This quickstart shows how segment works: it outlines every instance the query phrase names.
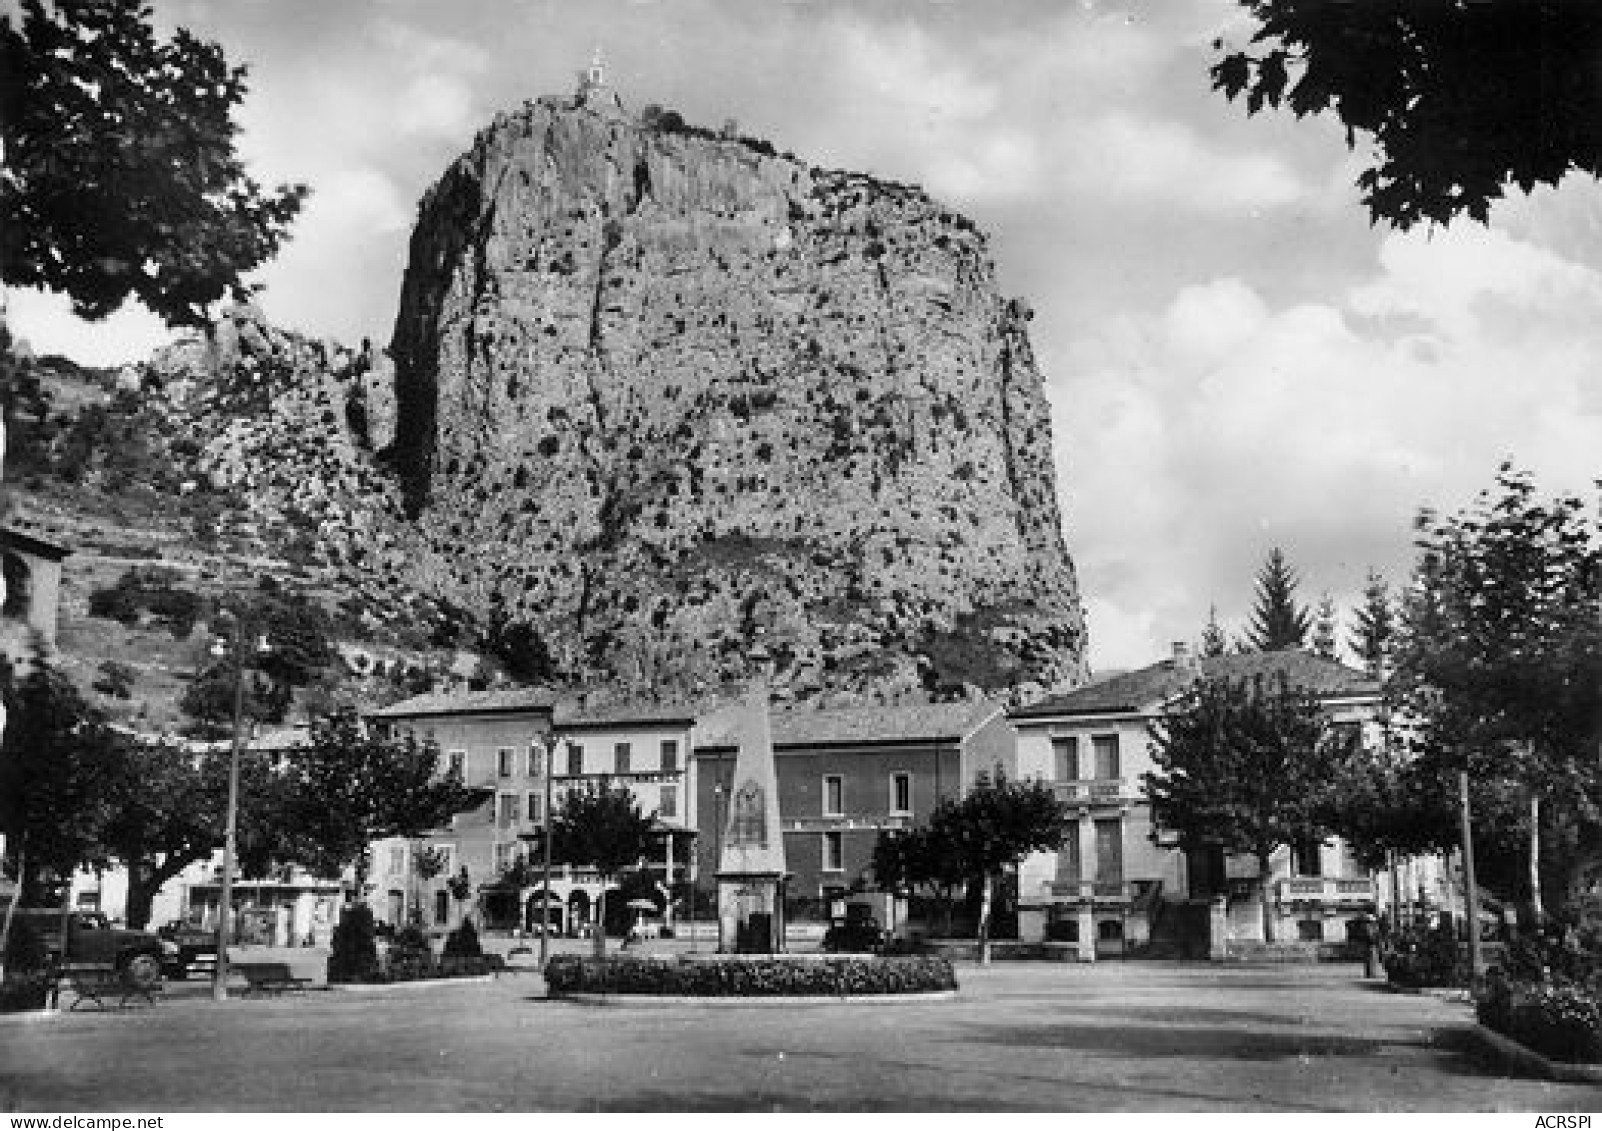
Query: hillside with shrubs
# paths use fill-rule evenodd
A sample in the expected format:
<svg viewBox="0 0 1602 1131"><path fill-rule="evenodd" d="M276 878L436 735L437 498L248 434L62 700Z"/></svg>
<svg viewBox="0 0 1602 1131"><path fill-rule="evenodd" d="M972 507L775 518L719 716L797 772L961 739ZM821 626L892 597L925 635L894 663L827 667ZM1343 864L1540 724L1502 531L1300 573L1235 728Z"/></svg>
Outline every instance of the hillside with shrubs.
<svg viewBox="0 0 1602 1131"><path fill-rule="evenodd" d="M56 661L111 717L142 729L215 733L232 708L212 646L227 623L218 610L233 603L289 641L301 667L292 681L278 676L253 689L248 712L261 723L287 723L343 702L382 703L442 685L485 686L508 676L482 647L483 631L467 614L419 595L399 576L407 555L393 487L372 455L371 355L273 329L251 308L230 309L211 336L184 340L143 363L110 370L85 367L59 356L36 357L1 329L0 389L7 417L5 488L8 526L65 547Z"/></svg>

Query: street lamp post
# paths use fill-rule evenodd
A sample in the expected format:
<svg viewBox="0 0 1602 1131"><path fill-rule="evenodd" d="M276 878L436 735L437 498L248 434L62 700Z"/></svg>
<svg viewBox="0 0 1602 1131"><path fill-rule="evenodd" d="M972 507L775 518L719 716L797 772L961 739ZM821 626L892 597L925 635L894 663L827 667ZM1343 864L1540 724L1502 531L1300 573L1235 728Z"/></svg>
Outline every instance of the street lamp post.
<svg viewBox="0 0 1602 1131"><path fill-rule="evenodd" d="M724 790L721 765L721 757L716 763L714 786L714 821L715 843L714 866L715 872L722 869L722 848L723 826L722 805ZM717 896L714 902L714 912L717 924L718 953L725 953L725 943L720 888L715 888Z"/></svg>
<svg viewBox="0 0 1602 1131"><path fill-rule="evenodd" d="M541 970L545 967L548 956L548 944L552 857L552 812L553 790L552 778L557 745L556 735L553 730L547 737L544 771L544 809L542 891L542 918L539 958Z"/></svg>
<svg viewBox="0 0 1602 1131"><path fill-rule="evenodd" d="M217 956L214 968L213 997L217 1001L227 1000L228 946L232 906L232 877L237 857L237 820L243 708L243 654L240 644L241 627L237 616L234 621L231 648L235 668L234 673L232 731L223 869L221 883L216 945Z"/></svg>
<svg viewBox="0 0 1602 1131"><path fill-rule="evenodd" d="M1472 829L1469 788L1469 777L1466 771L1459 775L1461 831L1465 894L1465 917L1468 936L1471 976L1477 981L1485 972L1479 926L1478 898L1472 841Z"/></svg>

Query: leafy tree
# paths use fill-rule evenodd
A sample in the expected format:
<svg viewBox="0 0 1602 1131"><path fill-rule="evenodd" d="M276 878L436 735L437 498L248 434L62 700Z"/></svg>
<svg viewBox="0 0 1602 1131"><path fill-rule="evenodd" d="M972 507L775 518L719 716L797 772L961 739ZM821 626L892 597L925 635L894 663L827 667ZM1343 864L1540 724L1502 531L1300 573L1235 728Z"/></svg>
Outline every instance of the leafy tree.
<svg viewBox="0 0 1602 1131"><path fill-rule="evenodd" d="M449 893L453 901L459 904L466 904L472 897L474 889L472 880L466 866L461 866L456 874L446 879L444 887ZM470 920L464 919L464 923Z"/></svg>
<svg viewBox="0 0 1602 1131"><path fill-rule="evenodd" d="M944 837L952 826L950 819L905 830L885 830L880 833L874 847L871 866L876 883L884 890L925 886L934 889L945 912L945 933L950 934L952 927L952 910L956 891L968 878L962 861ZM942 799L941 806L952 804L949 799Z"/></svg>
<svg viewBox="0 0 1602 1131"><path fill-rule="evenodd" d="M49 665L41 646L21 673L0 658L0 695L4 701L7 721L0 747L0 832L6 834L8 849L19 862L19 896L31 902L45 899L45 877L67 878L77 867L110 862L104 835L120 787L125 781L126 742L106 725L103 715L85 700L72 682Z"/></svg>
<svg viewBox="0 0 1602 1131"><path fill-rule="evenodd" d="M358 899L364 891L370 864L370 847L375 841L392 838L411 838L446 825L452 817L473 807L477 795L463 786L458 774L440 774L438 748L411 738L386 738L367 728L352 708L312 721L309 743L287 753L284 804L279 815L292 857L322 875L334 876L353 866Z"/></svg>
<svg viewBox="0 0 1602 1131"><path fill-rule="evenodd" d="M583 790L569 789L553 816L551 830L553 857L566 863L594 868L600 875L602 884L601 905L598 921L605 923L606 890L623 870L638 863L650 854L652 842L652 823L640 810L631 792L625 787L603 782ZM597 957L605 953L605 929L595 933L595 950Z"/></svg>
<svg viewBox="0 0 1602 1131"><path fill-rule="evenodd" d="M1272 853L1281 846L1325 839L1333 830L1331 783L1344 751L1330 739L1326 716L1317 698L1280 675L1273 680L1202 680L1151 725L1154 771L1142 775L1152 812L1154 841L1160 833L1175 832L1187 846L1207 846L1255 857L1262 887L1265 940L1274 941L1269 896Z"/></svg>
<svg viewBox="0 0 1602 1131"><path fill-rule="evenodd" d="M1329 660L1338 660L1338 614L1332 597L1326 592L1322 597L1313 617L1311 651L1316 655Z"/></svg>
<svg viewBox="0 0 1602 1131"><path fill-rule="evenodd" d="M244 717L262 722L279 723L285 718L297 687L311 686L333 665L337 655L331 643L332 621L323 609L304 595L283 589L272 579L266 577L257 591L245 597L225 600L223 612L233 630L237 630L242 646L237 652L231 647L199 668L180 700L180 709L198 722L205 733L224 734L232 724L235 672L241 660L246 665Z"/></svg>
<svg viewBox="0 0 1602 1131"><path fill-rule="evenodd" d="M418 841L411 846L410 858L412 867L412 872L425 888L428 883L442 874L450 859L449 853L442 848L432 846ZM414 921L420 920L422 915L421 906L422 893L419 888L413 892L412 904Z"/></svg>
<svg viewBox="0 0 1602 1131"><path fill-rule="evenodd" d="M107 856L123 864L128 873L127 920L134 927L145 926L159 889L191 865L208 859L225 841L230 754L219 748L198 752L177 742L128 742L121 762L119 778L105 801L108 811L102 834ZM277 824L282 785L269 760L247 753L241 758L237 833L238 865L244 876L261 878L282 858L283 848Z"/></svg>
<svg viewBox="0 0 1602 1131"><path fill-rule="evenodd" d="M20 26L0 18L0 121L7 169L0 183L0 274L7 284L42 287L67 294L81 318L103 318L133 297L171 325L206 325L208 307L226 295L249 297L242 277L275 255L308 193L304 185L281 186L268 195L249 177L236 153L233 111L246 96L245 68L229 66L221 49L180 29L168 42L155 37L150 8L129 0L23 0Z"/></svg>
<svg viewBox="0 0 1602 1131"><path fill-rule="evenodd" d="M1252 649L1265 652L1302 647L1309 630L1309 617L1305 608L1297 603L1295 596L1298 580L1279 547L1273 547L1257 574L1255 602L1247 635L1247 642Z"/></svg>
<svg viewBox="0 0 1602 1131"><path fill-rule="evenodd" d="M557 675L555 663L546 643L535 627L523 621L510 622L504 619L505 614L497 607L490 616L490 626L484 641L487 650L499 658L512 678L531 684L549 683Z"/></svg>
<svg viewBox="0 0 1602 1131"><path fill-rule="evenodd" d="M1331 5L1327 0L1241 0L1258 25L1247 48L1228 50L1211 70L1213 85L1231 99L1244 98L1248 113L1285 106L1299 116L1333 113L1345 128L1348 146L1355 148L1359 134L1374 158L1356 179L1372 218L1405 230L1420 222L1444 224L1463 212L1484 223L1491 205L1513 185L1528 193L1537 184L1555 184L1571 170L1595 176L1602 168L1602 77L1594 63L1602 54L1602 8L1569 0L1535 0L1529 3L1418 3L1396 0Z"/></svg>
<svg viewBox="0 0 1602 1131"><path fill-rule="evenodd" d="M1389 669L1389 657L1396 634L1396 617L1386 583L1375 570L1369 569L1363 593L1363 602L1354 615L1354 630L1349 639L1349 646L1359 659L1370 678L1384 679Z"/></svg>
<svg viewBox="0 0 1602 1131"><path fill-rule="evenodd" d="M1059 849L1067 833L1067 809L1049 785L1037 780L1012 781L998 770L994 778L981 774L973 787L958 801L943 800L931 815L928 849L937 848L958 864L967 878L981 884L978 934L981 963L990 963L990 934L995 879L1002 870L1015 867L1028 854Z"/></svg>
<svg viewBox="0 0 1602 1131"><path fill-rule="evenodd" d="M127 920L136 928L148 922L152 901L162 885L195 862L207 859L224 840L228 758L225 752L195 753L171 742L141 743L112 730L71 682L37 656L19 680L8 666L0 669L0 691L6 696L8 720L0 756L0 826L23 863L23 894L29 901L44 898L43 873L65 878L77 867L122 864L128 872ZM240 861L247 875L262 875L274 858L274 781L266 763L248 758L241 765Z"/></svg>
<svg viewBox="0 0 1602 1131"><path fill-rule="evenodd" d="M1541 855L1545 876L1561 904L1582 872L1602 860L1602 776L1595 754L1602 711L1602 629L1597 619L1602 543L1596 521L1579 498L1540 499L1530 476L1503 464L1492 489L1459 514L1444 520L1426 511L1417 520L1419 559L1404 599L1390 687L1404 717L1413 722L1407 736L1416 761L1410 771L1422 782L1435 782L1445 799L1453 796L1458 773L1470 774L1478 860L1489 884L1507 893L1535 894L1519 864L1527 854L1530 798L1538 795L1543 819L1540 836L1553 842Z"/></svg>
<svg viewBox="0 0 1602 1131"><path fill-rule="evenodd" d="M1216 604L1209 608L1209 618L1203 632L1201 644L1201 655L1205 658L1212 658L1225 655L1229 649L1226 636L1217 619Z"/></svg>

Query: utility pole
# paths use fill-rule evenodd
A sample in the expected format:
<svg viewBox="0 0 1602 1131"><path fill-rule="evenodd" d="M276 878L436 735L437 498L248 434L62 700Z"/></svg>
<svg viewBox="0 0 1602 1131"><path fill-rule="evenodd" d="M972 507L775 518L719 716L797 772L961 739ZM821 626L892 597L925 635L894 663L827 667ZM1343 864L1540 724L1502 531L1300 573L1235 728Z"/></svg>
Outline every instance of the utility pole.
<svg viewBox="0 0 1602 1131"><path fill-rule="evenodd" d="M223 870L221 880L216 944L217 952L212 990L214 1001L227 1000L228 948L232 914L232 875L237 861L237 817L242 730L244 657L241 645L241 622L235 617L231 645L234 672L232 732Z"/></svg>
<svg viewBox="0 0 1602 1131"><path fill-rule="evenodd" d="M1484 966L1479 926L1478 902L1472 845L1471 816L1468 773L1460 771L1459 782L1462 848L1465 891L1465 921L1468 933L1471 975L1476 980L1483 976Z"/></svg>
<svg viewBox="0 0 1602 1131"><path fill-rule="evenodd" d="M1537 793L1532 792L1530 800L1530 824L1529 877L1531 892L1531 904L1534 921L1534 929L1539 931L1544 919L1543 898L1540 871L1539 846L1540 801Z"/></svg>

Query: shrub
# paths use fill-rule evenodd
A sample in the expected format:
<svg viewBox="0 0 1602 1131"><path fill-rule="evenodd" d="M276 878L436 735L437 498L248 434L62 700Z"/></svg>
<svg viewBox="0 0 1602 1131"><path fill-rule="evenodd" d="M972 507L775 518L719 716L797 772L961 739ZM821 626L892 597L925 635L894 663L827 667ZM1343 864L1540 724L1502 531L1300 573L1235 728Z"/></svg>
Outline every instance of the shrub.
<svg viewBox="0 0 1602 1131"><path fill-rule="evenodd" d="M592 993L724 997L831 996L919 993L957 989L956 978L949 960L927 957L882 958L836 957L798 961L778 958L739 960L613 956L601 958L562 955L550 959L543 971L551 993Z"/></svg>
<svg viewBox="0 0 1602 1131"><path fill-rule="evenodd" d="M1451 931L1411 931L1401 932L1394 936L1383 953L1382 960L1389 981L1401 986L1414 987L1462 987L1470 984L1468 966Z"/></svg>
<svg viewBox="0 0 1602 1131"><path fill-rule="evenodd" d="M397 932L385 958L384 973L388 981L410 981L434 976L437 967L426 936L418 925L409 925Z"/></svg>
<svg viewBox="0 0 1602 1131"><path fill-rule="evenodd" d="M331 954L327 962L327 982L334 983L367 982L383 980L376 946L374 921L371 909L364 904L356 903L346 907L333 933Z"/></svg>
<svg viewBox="0 0 1602 1131"><path fill-rule="evenodd" d="M102 662L97 671L97 675L92 686L98 692L109 697L125 699L130 699L137 672L130 666L115 660L108 660Z"/></svg>
<svg viewBox="0 0 1602 1131"><path fill-rule="evenodd" d="M177 574L160 567L136 567L125 572L113 588L93 591L89 599L89 612L92 616L131 625L137 622L142 613L148 611L152 618L166 625L176 638L183 639L189 635L202 610L203 602L198 594L177 584Z"/></svg>
<svg viewBox="0 0 1602 1131"><path fill-rule="evenodd" d="M1551 1059L1568 1062L1602 1063L1602 1004L1595 993L1581 985L1517 982L1494 976L1477 1002L1477 1016L1482 1024Z"/></svg>
<svg viewBox="0 0 1602 1131"><path fill-rule="evenodd" d="M482 948L475 928L471 920L464 919L458 928L448 934L443 946L442 957L451 958L476 958L482 956Z"/></svg>

